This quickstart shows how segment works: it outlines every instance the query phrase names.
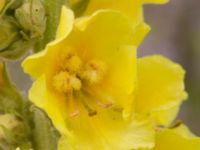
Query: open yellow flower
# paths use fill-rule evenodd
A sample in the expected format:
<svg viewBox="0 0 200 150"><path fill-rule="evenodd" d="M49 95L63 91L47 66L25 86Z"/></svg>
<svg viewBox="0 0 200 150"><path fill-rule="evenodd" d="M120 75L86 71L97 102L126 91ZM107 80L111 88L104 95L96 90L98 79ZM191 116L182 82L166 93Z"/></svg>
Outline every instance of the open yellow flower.
<svg viewBox="0 0 200 150"><path fill-rule="evenodd" d="M135 89L136 77L136 48L133 44L137 42L138 32L133 27L131 21L119 12L108 10L100 10L88 17L80 18L76 20L73 19L73 13L69 10L63 7L57 38L55 41L47 45L45 50L29 57L23 62L23 69L28 73L36 80L30 90L29 95L30 99L38 106L45 110L51 119L55 126L63 135L59 149L96 150L108 150L112 149L119 150L146 148L151 148L154 144L154 131L151 123L147 120L127 120L124 118L130 115L133 101L133 93Z"/></svg>
<svg viewBox="0 0 200 150"><path fill-rule="evenodd" d="M169 125L176 117L180 107L183 101L187 98L187 94L184 87L184 78L185 72L181 66L163 57L158 55L151 56L145 57L138 59L138 70L137 68L138 76L138 83L137 90L135 98L135 111L140 114L145 114L151 117L152 120L158 125Z"/></svg>
<svg viewBox="0 0 200 150"><path fill-rule="evenodd" d="M153 150L199 150L200 148L200 138L193 135L185 125L179 125L181 126L171 129L167 129L161 130L161 131L157 133L156 138L156 144Z"/></svg>

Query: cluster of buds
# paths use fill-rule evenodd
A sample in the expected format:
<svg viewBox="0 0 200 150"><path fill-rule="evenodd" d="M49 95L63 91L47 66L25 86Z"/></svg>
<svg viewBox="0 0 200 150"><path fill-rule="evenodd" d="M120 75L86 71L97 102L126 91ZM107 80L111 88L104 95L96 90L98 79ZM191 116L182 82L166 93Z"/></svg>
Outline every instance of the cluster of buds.
<svg viewBox="0 0 200 150"><path fill-rule="evenodd" d="M46 28L46 15L44 6L41 0L3 0L0 4L0 57L1 57L9 59L13 59L17 58L23 54L33 46L35 42L42 38Z"/></svg>

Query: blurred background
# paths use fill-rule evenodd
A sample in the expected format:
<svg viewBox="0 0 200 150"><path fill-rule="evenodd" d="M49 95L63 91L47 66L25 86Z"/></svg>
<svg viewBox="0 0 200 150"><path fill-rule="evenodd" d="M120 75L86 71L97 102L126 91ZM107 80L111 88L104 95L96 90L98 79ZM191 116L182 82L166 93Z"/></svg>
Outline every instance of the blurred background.
<svg viewBox="0 0 200 150"><path fill-rule="evenodd" d="M185 68L187 73L186 78L186 87L189 94L189 100L184 103L179 114L178 119L186 123L195 134L200 136L200 0L171 0L168 4L159 6L153 5L147 5L144 7L145 12L145 16L146 22L150 25L152 29L149 35L148 35L139 49L139 56L142 56L156 54L162 54L168 57L174 61L181 64ZM9 63L9 71L10 71L14 81L16 82L20 90L28 89L31 84L29 77L25 76L21 68L20 67L20 63Z"/></svg>

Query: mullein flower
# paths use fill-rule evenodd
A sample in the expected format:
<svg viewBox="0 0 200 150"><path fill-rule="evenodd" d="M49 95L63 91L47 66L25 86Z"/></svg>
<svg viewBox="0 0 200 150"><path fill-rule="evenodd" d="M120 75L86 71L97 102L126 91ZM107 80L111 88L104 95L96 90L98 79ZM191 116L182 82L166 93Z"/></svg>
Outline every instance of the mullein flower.
<svg viewBox="0 0 200 150"><path fill-rule="evenodd" d="M177 127L166 129L162 129L159 131L157 131L155 146L152 150L188 150L199 150L200 148L200 138L196 136L192 133L191 132L186 126L181 124Z"/></svg>
<svg viewBox="0 0 200 150"><path fill-rule="evenodd" d="M29 97L36 105L45 110L58 130L63 135L60 142L59 149L97 149L101 150L112 149L118 150L127 149L152 148L154 144L154 132L152 124L148 120L139 118L133 120L126 117L131 115L133 100L133 94L135 90L136 76L136 48L134 44L138 33L133 27L129 19L119 12L110 10L100 10L88 17L85 17L74 20L73 13L70 9L63 8L60 23L56 40L48 44L45 50L29 57L22 63L25 72L31 75L36 80L29 92Z"/></svg>
<svg viewBox="0 0 200 150"><path fill-rule="evenodd" d="M183 100L187 98L187 94L184 90L184 77L185 71L179 65L172 62L161 56L154 56L150 57L144 58L139 59L138 64L138 85L136 94L135 99L135 108L137 113L148 114L157 124L162 125L169 125L173 121L177 114L179 110L181 104ZM169 0L107 0L90 0L82 15L83 16L87 16L91 14L95 11L99 9L112 9L120 12L127 16L132 24L137 30L139 33L137 37L137 42L133 43L136 45L139 45L144 37L148 32L150 28L144 23L142 5L151 3L158 4L162 4L167 2ZM69 0L72 7L82 2L86 2L86 0ZM161 74L163 72L166 74Z"/></svg>

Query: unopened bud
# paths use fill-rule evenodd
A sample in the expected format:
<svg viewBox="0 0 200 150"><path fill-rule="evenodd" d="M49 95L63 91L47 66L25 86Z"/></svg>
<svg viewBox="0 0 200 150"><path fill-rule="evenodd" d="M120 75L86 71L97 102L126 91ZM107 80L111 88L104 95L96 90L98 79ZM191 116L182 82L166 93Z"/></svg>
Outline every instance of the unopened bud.
<svg viewBox="0 0 200 150"><path fill-rule="evenodd" d="M0 52L1 52L5 49L12 43L17 40L18 36L18 33L17 28L13 23L11 18L6 18L8 19L0 19L0 36L1 34L0 39Z"/></svg>
<svg viewBox="0 0 200 150"><path fill-rule="evenodd" d="M22 27L24 31L28 33L31 39L32 38L37 38L42 36L45 30L46 26L46 22L45 9L43 6L42 2L39 0L31 0L33 1L26 2L20 7L17 9L16 10L15 15L18 21Z"/></svg>
<svg viewBox="0 0 200 150"><path fill-rule="evenodd" d="M0 115L0 126L2 126L8 129L9 130L11 130L15 128L19 123L19 122L15 116L10 114L3 114L5 115ZM3 129L1 127L0 130L0 138L5 138L6 135L5 134Z"/></svg>

